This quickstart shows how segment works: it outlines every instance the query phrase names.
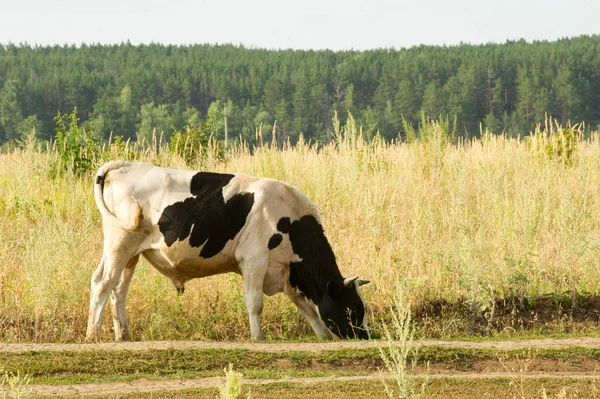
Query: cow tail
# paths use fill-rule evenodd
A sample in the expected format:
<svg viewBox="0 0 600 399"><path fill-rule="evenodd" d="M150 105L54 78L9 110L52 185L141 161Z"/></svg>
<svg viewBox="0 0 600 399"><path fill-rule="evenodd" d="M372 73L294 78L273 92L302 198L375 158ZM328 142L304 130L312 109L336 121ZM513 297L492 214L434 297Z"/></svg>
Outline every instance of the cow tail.
<svg viewBox="0 0 600 399"><path fill-rule="evenodd" d="M94 195L96 204L103 217L111 221L118 226L126 230L131 231L137 229L143 217L142 208L135 198L130 198L134 203L134 210L128 221L124 221L120 219L107 208L103 195L105 178L110 171L118 169L129 163L125 161L119 160L117 161L112 161L105 164L99 169L95 176Z"/></svg>

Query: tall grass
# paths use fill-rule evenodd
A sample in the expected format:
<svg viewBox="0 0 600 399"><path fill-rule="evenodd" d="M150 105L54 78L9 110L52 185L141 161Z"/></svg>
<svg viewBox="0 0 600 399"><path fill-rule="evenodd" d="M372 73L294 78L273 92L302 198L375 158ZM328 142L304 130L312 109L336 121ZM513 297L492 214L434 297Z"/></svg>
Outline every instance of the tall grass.
<svg viewBox="0 0 600 399"><path fill-rule="evenodd" d="M0 341L75 341L83 339L89 296L89 280L102 251L101 221L93 200L93 169L109 159L122 158L147 161L168 167L227 172L241 172L284 180L298 187L319 206L326 231L344 275L358 275L373 282L363 290L376 319L387 314L395 287L389 275L403 275L411 302L416 305L435 300L464 304L468 311L493 317L496 300L515 296L532 301L549 293L596 293L600 291L598 250L600 246L600 141L597 132L585 139L578 133L561 152L556 137L572 127L560 127L547 133L541 125L531 140L520 140L484 133L479 140L454 141L446 123L427 120L411 143L366 142L351 118L343 128L336 124L335 142L322 147L302 140L296 145L263 145L252 149L240 142L225 152L213 139L204 144L209 148L197 159L172 150L157 137L149 143L111 142L98 148L90 171L53 173L61 149L49 146L43 148L31 138L19 148L0 155ZM134 339L232 339L249 337L239 276L231 274L195 280L188 285L184 296L178 298L171 284L144 262L136 270L127 306ZM308 325L283 294L265 299L264 324L269 337L286 338L312 334ZM106 340L111 338L110 323L104 323Z"/></svg>

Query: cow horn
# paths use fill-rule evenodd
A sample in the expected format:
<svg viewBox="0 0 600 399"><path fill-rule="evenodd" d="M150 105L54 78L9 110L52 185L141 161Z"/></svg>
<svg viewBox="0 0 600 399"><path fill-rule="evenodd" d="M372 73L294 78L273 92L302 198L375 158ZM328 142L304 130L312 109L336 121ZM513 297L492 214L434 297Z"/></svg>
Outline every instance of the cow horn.
<svg viewBox="0 0 600 399"><path fill-rule="evenodd" d="M358 285L359 286L360 286L370 283L370 280L364 280L360 279L357 281Z"/></svg>
<svg viewBox="0 0 600 399"><path fill-rule="evenodd" d="M350 287L352 283L358 279L358 276L354 276L352 277L346 277L343 282L344 286L346 287Z"/></svg>

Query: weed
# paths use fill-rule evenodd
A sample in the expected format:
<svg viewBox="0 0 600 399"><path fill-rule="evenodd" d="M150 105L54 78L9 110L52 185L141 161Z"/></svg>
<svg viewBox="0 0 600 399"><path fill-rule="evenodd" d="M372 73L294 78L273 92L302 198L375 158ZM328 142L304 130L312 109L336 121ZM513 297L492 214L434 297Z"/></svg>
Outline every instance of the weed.
<svg viewBox="0 0 600 399"><path fill-rule="evenodd" d="M424 380L418 388L413 377L410 375L415 369L418 357L418 348L414 342L414 330L412 324L410 304L407 298L404 286L398 282L395 294L393 300L394 307L391 315L392 317L390 324L383 324L384 336L388 344L386 348L380 348L380 354L387 369L393 377L396 383L396 390L389 386L383 377L382 380L388 398L420 398L424 395L427 379ZM409 358L412 363L409 365Z"/></svg>
<svg viewBox="0 0 600 399"><path fill-rule="evenodd" d="M537 356L537 352L533 351L531 348L521 354L523 355L517 357L517 367L510 367L506 361L507 357L499 356L498 359L501 364L507 372L511 373L511 379L509 386L515 391L518 396L514 396L515 398L526 399L525 375L528 371L530 366L535 360Z"/></svg>
<svg viewBox="0 0 600 399"><path fill-rule="evenodd" d="M28 375L23 375L19 372L13 373L6 372L0 368L0 393L4 399L11 398L16 399L20 399L25 397L27 393L27 388L29 384L29 379Z"/></svg>
<svg viewBox="0 0 600 399"><path fill-rule="evenodd" d="M243 381L242 382L243 377L242 373L233 370L233 366L230 362L229 367L224 369L225 375L225 380L223 384L219 387L220 397L222 399L237 399L241 397Z"/></svg>

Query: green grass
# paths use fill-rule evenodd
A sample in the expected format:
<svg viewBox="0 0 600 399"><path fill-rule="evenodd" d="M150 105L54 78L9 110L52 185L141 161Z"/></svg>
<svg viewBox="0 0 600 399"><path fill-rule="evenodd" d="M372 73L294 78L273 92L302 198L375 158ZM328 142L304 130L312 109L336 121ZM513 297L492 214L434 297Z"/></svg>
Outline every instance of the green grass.
<svg viewBox="0 0 600 399"><path fill-rule="evenodd" d="M242 350L185 350L109 351L57 352L32 352L16 354L0 353L0 366L8 372L19 372L30 375L32 384L70 384L100 382L125 382L140 379L160 380L171 379L221 376L225 367L232 363L235 370L243 373L245 378L280 378L284 376L309 377L371 374L384 368L378 349L362 349L316 352L289 352L273 353ZM428 361L433 372L444 370L470 371L480 362L495 363L496 371L505 371L498 359L516 364L521 360L528 357L539 361L552 360L574 365L600 361L600 349L580 348L553 349L500 351L496 350L432 347L422 347L418 353L418 363L421 367Z"/></svg>
<svg viewBox="0 0 600 399"><path fill-rule="evenodd" d="M21 354L0 353L0 364L4 364L7 372L21 371L29 375L33 383L56 384L115 381L130 381L142 378L159 379L185 378L219 376L228 364L233 364L235 370L243 372L247 378L276 378L287 374L298 377L336 375L346 366L352 366L348 375L359 375L375 369L381 365L378 352L374 350L364 351L341 351L317 353L295 352L286 352L282 354L241 350L189 350L183 351L173 350L147 351L96 351L74 352L33 352ZM356 365L366 368L360 372Z"/></svg>

